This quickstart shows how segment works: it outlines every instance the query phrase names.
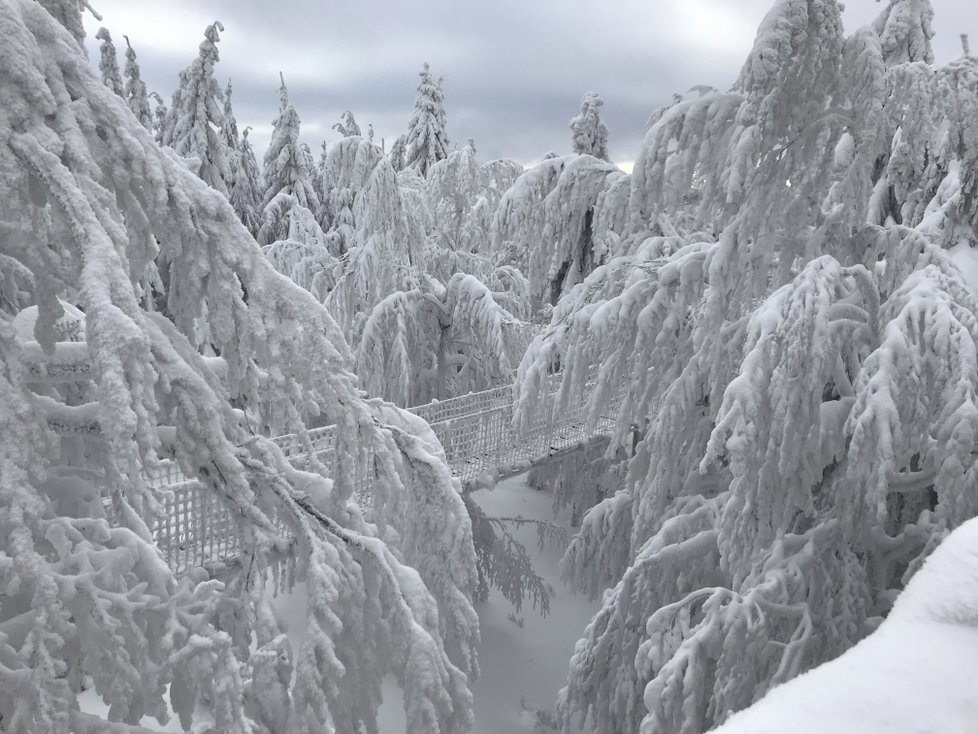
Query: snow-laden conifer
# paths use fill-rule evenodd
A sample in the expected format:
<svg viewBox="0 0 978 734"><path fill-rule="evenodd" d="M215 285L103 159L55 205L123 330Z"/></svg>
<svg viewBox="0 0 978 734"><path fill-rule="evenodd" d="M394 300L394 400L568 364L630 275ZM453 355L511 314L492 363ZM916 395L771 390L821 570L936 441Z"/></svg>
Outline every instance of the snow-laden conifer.
<svg viewBox="0 0 978 734"><path fill-rule="evenodd" d="M416 289L393 292L374 307L364 325L357 350L357 370L368 392L401 405L414 405L480 390L509 381L512 373L506 341L506 328L515 318L498 303L492 291L474 276L458 273L444 286L432 278L425 278Z"/></svg>
<svg viewBox="0 0 978 734"><path fill-rule="evenodd" d="M124 73L125 80L124 95L134 115L147 130L153 130L153 116L149 104L149 99L145 82L141 79L141 73L135 52L129 40L128 36L124 36L127 46Z"/></svg>
<svg viewBox="0 0 978 734"><path fill-rule="evenodd" d="M396 175L379 148L361 138L344 138L338 145L345 153L337 157L338 168L326 168L337 173L337 179L329 172L324 178L324 188L335 204L342 203L352 216L352 247L347 252L341 275L325 302L340 324L351 343L356 345L365 319L374 307L389 294L413 286L420 245L412 235L398 188ZM361 186L361 190L350 198L343 190L355 190ZM353 165L348 169L343 160Z"/></svg>
<svg viewBox="0 0 978 734"><path fill-rule="evenodd" d="M288 229L287 218L280 215L292 206L299 206L314 214L319 210L319 202L311 180L312 169L316 168L311 162L311 155L303 151L298 140L300 121L294 106L289 102L287 89L283 77L281 81L279 117L273 122L272 138L264 156L263 173L264 195L261 203L262 221L258 236L260 242L265 245L285 237Z"/></svg>
<svg viewBox="0 0 978 734"><path fill-rule="evenodd" d="M608 240L606 236L595 242L594 231L595 212L603 192L626 175L612 164L589 155L548 158L525 173L506 191L495 212L492 224L492 248L497 255L525 270L530 281L532 302L537 307L545 303L555 303L560 296L584 277L610 254L602 247Z"/></svg>
<svg viewBox="0 0 978 734"><path fill-rule="evenodd" d="M215 66L219 60L218 42L223 26L219 21L206 28L204 41L200 44L198 57L180 74L180 85L173 95L162 143L170 146L181 156L196 159L199 164L198 175L209 185L227 196L232 178L230 152L221 134L224 125L223 98L215 74Z"/></svg>
<svg viewBox="0 0 978 734"><path fill-rule="evenodd" d="M447 157L449 143L446 130L446 115L444 107L444 95L441 85L441 81L435 82L431 74L429 66L426 62L419 75L418 94L405 142L404 166L414 168L423 177L427 177L430 170L437 162Z"/></svg>
<svg viewBox="0 0 978 734"><path fill-rule="evenodd" d="M160 95L155 92L151 92L150 97L155 100L156 104L153 113L153 125L152 129L155 141L159 144L164 144L165 131L168 118L168 109L164 101Z"/></svg>
<svg viewBox="0 0 978 734"><path fill-rule="evenodd" d="M606 161L610 160L607 147L608 133L607 126L600 120L600 112L603 102L596 93L586 93L582 99L580 111L570 122L573 150L576 154L587 154Z"/></svg>
<svg viewBox="0 0 978 734"><path fill-rule="evenodd" d="M234 182L229 198L239 218L252 235L257 237L260 225L260 204L264 189L261 173L252 147L248 138L250 128L245 128L242 132L237 153L238 165L235 172Z"/></svg>
<svg viewBox="0 0 978 734"><path fill-rule="evenodd" d="M352 111L346 111L342 114L340 122L334 124L332 129L340 133L343 137L360 136L361 132L359 125L356 122Z"/></svg>
<svg viewBox="0 0 978 734"><path fill-rule="evenodd" d="M96 34L96 38L101 41L100 48L100 58L99 67L104 84L121 97L126 98L126 93L123 85L117 58L117 54L108 29L101 27Z"/></svg>
<svg viewBox="0 0 978 734"><path fill-rule="evenodd" d="M407 134L402 134L396 138L391 148L389 155L389 159L392 166L397 174L405 168L406 162Z"/></svg>
<svg viewBox="0 0 978 734"><path fill-rule="evenodd" d="M607 210L618 248L556 304L550 329L531 346L520 368L517 420L535 419L555 365L564 368L556 412L594 380L589 421L597 421L616 392L625 391L609 451L631 446L636 430L640 436L623 490L592 508L564 563L568 576L590 593L614 583L576 650L558 710L565 729L580 719L596 731L705 732L779 683L842 652L866 635L941 536L977 511L970 477L976 472L978 301L957 264L970 262L976 237L973 126L965 122L978 99L974 60L966 57L939 69L920 61L888 63L880 37L871 27L844 38L836 0L778 0L764 21L737 83L728 93L697 87L654 114L630 181L630 199Z"/></svg>
<svg viewBox="0 0 978 734"><path fill-rule="evenodd" d="M468 516L438 444L418 419L362 401L351 371L352 357L331 317L312 297L270 268L224 197L200 181L171 150L158 147L124 102L100 82L72 37L40 4L26 0L2 0L0 11L6 42L0 46L0 65L15 72L0 76L0 167L4 172L4 223L0 343L0 405L10 429L0 432L0 504L11 511L0 515L1 582L6 594L0 622L0 715L10 732L135 731L145 715L165 722L169 705L185 728L232 732L375 730L381 679L390 672L404 685L409 732L465 732L472 726L466 674L476 672L477 621L470 602L477 578ZM162 508L144 476L165 449L237 518L246 573L230 595L221 583L194 571L177 580L152 545L149 527ZM287 652L284 632L264 604L263 568L272 553L290 550L274 517L296 537L297 573L309 592L307 635L300 649ZM336 470L331 478L291 467L274 444L251 430L231 402L233 398L270 433L300 428L303 413L339 423ZM59 390L42 395L32 389L27 371L36 354L68 355L79 371L90 367L92 401L77 407ZM148 310L137 283L158 253L169 261L168 317ZM60 293L72 293L84 314L85 341L66 346L57 343ZM71 479L65 499L63 439L83 428L90 454ZM35 346L14 337L8 307L36 304ZM368 470L376 476L370 524L351 500L357 476ZM87 677L109 704L108 718L79 711L77 697ZM220 378L192 345L203 327L223 358ZM93 485L106 493L109 517L100 498L85 499Z"/></svg>
<svg viewBox="0 0 978 734"><path fill-rule="evenodd" d="M884 59L888 66L918 61L933 63L934 57L931 41L934 35L932 24L934 13L930 0L890 0L886 7L874 21L872 25L874 31L880 35Z"/></svg>

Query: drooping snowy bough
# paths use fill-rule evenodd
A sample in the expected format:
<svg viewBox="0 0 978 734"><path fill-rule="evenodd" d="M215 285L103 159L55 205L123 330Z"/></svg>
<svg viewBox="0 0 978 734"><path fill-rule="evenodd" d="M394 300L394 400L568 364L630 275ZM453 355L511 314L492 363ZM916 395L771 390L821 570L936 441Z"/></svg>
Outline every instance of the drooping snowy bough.
<svg viewBox="0 0 978 734"><path fill-rule="evenodd" d="M465 732L473 719L466 675L475 673L478 623L470 602L477 580L470 521L440 449L422 423L396 410L363 401L352 373L352 357L335 322L314 298L272 269L222 193L207 186L169 149L161 149L128 108L91 70L77 35L81 4L3 0L0 4L0 188L0 589L0 717L8 732L140 731L143 717L165 721L171 709L188 729L227 732L375 731L382 676L393 672L403 685L410 732ZM144 479L165 441L183 470L232 507L245 552L235 594L192 573L177 581L151 543L150 529L160 510L160 499ZM63 353L54 325L61 315L60 296L84 311L85 342L66 350L91 363L91 400L53 385L42 398L30 388L28 351L14 335L10 316L24 306L38 306L34 335L43 353ZM275 552L289 550L282 526L297 540L297 574L309 589L308 630L300 649L292 651L268 604L263 573ZM259 416L269 432L301 429L303 414L340 425L334 476L295 470L270 441L249 431L244 415ZM138 283L156 256L167 265L166 318ZM351 499L356 476L366 470L377 476L369 523ZM78 693L90 684L109 705L108 721L78 709ZM227 370L220 380L194 346L203 341L221 355ZM68 476L86 475L108 493L108 520L86 481L56 476L68 464ZM62 426L83 449L69 452L52 426ZM97 427L80 438L72 429L80 422Z"/></svg>
<svg viewBox="0 0 978 734"><path fill-rule="evenodd" d="M878 623L899 591L944 533L978 512L978 296L959 265L975 261L978 62L968 55L940 69L927 64L930 3L893 2L877 25L844 37L837 0L778 0L765 19L737 84L726 94L699 87L655 115L631 178L626 222L615 254L558 301L550 328L532 345L520 368L517 421L547 407L540 400L556 363L565 368L560 399L571 399L597 373L590 413L596 418L620 383L627 389L609 452L639 440L623 490L592 508L566 557L567 575L591 594L611 585L575 652L558 709L565 730L579 719L597 731L640 731L644 734L704 732L789 678L848 649ZM896 33L897 21L915 33Z"/></svg>

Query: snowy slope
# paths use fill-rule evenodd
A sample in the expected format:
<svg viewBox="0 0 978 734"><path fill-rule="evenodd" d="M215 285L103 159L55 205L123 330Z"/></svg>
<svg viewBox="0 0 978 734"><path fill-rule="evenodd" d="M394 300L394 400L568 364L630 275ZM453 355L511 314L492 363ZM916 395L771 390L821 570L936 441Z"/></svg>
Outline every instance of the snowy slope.
<svg viewBox="0 0 978 734"><path fill-rule="evenodd" d="M884 734L978 734L978 518L961 526L942 543L899 597L889 617L875 633L838 658L773 690L753 707L734 716L715 731L721 734Z"/></svg>

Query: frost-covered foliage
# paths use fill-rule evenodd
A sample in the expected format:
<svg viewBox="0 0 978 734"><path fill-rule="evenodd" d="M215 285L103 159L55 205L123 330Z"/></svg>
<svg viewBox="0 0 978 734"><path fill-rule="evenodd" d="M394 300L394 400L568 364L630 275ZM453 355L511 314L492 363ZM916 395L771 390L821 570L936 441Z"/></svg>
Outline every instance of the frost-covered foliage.
<svg viewBox="0 0 978 734"><path fill-rule="evenodd" d="M571 526L577 527L588 510L615 492L621 484L623 470L626 464L624 455L607 456L607 440L598 440L577 450L562 454L534 466L527 474L527 484L533 488L550 492L553 498L553 511L555 516L562 510L569 509Z"/></svg>
<svg viewBox="0 0 978 734"><path fill-rule="evenodd" d="M229 78L222 97L223 104L221 134L226 146L229 150L235 165L237 164L236 158L240 144L240 139L237 122L232 107L232 84Z"/></svg>
<svg viewBox="0 0 978 734"><path fill-rule="evenodd" d="M96 38L101 41L100 48L100 59L99 66L103 83L119 96L126 97L126 92L123 85L116 52L110 33L105 27L100 27L96 34Z"/></svg>
<svg viewBox="0 0 978 734"><path fill-rule="evenodd" d="M391 164L395 171L399 173L405 168L406 161L407 135L403 134L396 138L391 147L389 158Z"/></svg>
<svg viewBox="0 0 978 734"><path fill-rule="evenodd" d="M101 21L102 17L91 8L88 0L38 0L39 4L43 7L63 26L67 29L77 43L84 43L85 33L82 17L83 10L89 10L96 19Z"/></svg>
<svg viewBox="0 0 978 734"><path fill-rule="evenodd" d="M488 203L481 200L483 179L474 144L470 140L467 145L453 152L430 168L426 188L428 208L432 218L432 230L438 240L438 244L446 249L473 252L486 249L485 239L488 234L485 220Z"/></svg>
<svg viewBox="0 0 978 734"><path fill-rule="evenodd" d="M126 56L126 63L124 71L125 82L124 87L124 96L133 114L147 130L153 130L153 115L150 108L146 84L141 77L141 71L137 61L136 54L129 41L128 37L124 36L127 45Z"/></svg>
<svg viewBox="0 0 978 734"><path fill-rule="evenodd" d="M242 131L237 153L237 166L235 170L233 187L230 192L229 199L241 221L252 235L257 237L260 224L261 199L263 195L264 187L260 170L252 147L248 138L250 127Z"/></svg>
<svg viewBox="0 0 978 734"><path fill-rule="evenodd" d="M263 182L265 189L262 201L261 225L258 237L260 244L267 244L287 237L289 217L282 215L287 211L282 202L295 204L314 214L319 210L319 202L312 183L310 166L298 140L300 121L294 106L289 102L287 89L283 77L280 89L280 110L278 118L273 122L272 138L264 156Z"/></svg>
<svg viewBox="0 0 978 734"><path fill-rule="evenodd" d="M327 211L336 213L335 222L346 229L330 229L330 242L343 242L349 248L343 255L342 272L325 302L352 344L356 345L365 320L375 306L391 293L415 288L416 266L420 244L413 235L399 192L396 174L378 147L361 138L344 138L334 149L338 153L327 166L324 178L324 191L330 204ZM349 219L344 213L344 207L349 211Z"/></svg>
<svg viewBox="0 0 978 734"><path fill-rule="evenodd" d="M470 601L478 582L468 514L439 447L422 421L389 407L363 401L351 370L352 357L335 322L314 298L272 270L224 196L204 184L171 149L159 147L122 99L101 84L72 33L33 0L1 1L0 160L4 236L0 240L0 411L4 428L0 435L0 581L0 714L5 732L138 732L144 716L165 722L170 707L186 730L232 732L376 731L381 680L392 673L404 688L408 730L413 733L469 731L473 718L466 676L477 672L478 623ZM144 476L164 450L228 508L238 524L246 573L231 589L199 572L176 579L152 544L150 528L163 508ZM338 424L336 468L331 479L292 467L273 443L252 432L231 400L258 416L269 433L301 428L303 413ZM298 578L308 588L308 629L301 647L294 651L267 604L263 573L274 552L290 551L279 522L294 536ZM78 406L61 385L41 395L32 388L36 366L47 359L87 371L90 400ZM165 315L150 311L139 282L157 254L169 261ZM63 292L84 314L84 342L59 342ZM369 470L375 478L370 523L351 500L357 477ZM88 684L109 704L107 719L78 710L78 693ZM12 311L35 305L34 343L15 338ZM192 345L203 329L224 360L220 379ZM85 466L75 467L64 453L65 436L86 442Z"/></svg>
<svg viewBox="0 0 978 734"><path fill-rule="evenodd" d="M966 56L940 69L912 59L904 62L871 27L845 38L836 0L777 0L733 89L724 93L698 87L654 115L629 184L627 205L620 190L608 210L618 247L575 288L563 293L549 326L520 364L517 422L537 421L539 410L559 411L596 376L589 421L597 421L612 394L626 390L609 451L630 447L636 428L641 436L622 488L595 505L565 561L565 573L591 595L614 583L578 645L558 713L566 731L579 719L593 730L702 733L748 705L772 686L851 648L887 613L893 599L944 533L978 513L978 297L957 264L972 259L976 243L974 105L978 104L978 63ZM506 199L543 201L554 184L545 183L545 168L524 176L523 187L539 193L505 197L497 222L500 232L521 231L518 218L532 221L532 207L507 206ZM556 406L541 402L556 364L564 370Z"/></svg>
<svg viewBox="0 0 978 734"><path fill-rule="evenodd" d="M498 303L492 292L474 276L458 273L444 285L432 278L425 278L416 289L394 291L372 309L364 325L357 350L357 371L368 393L407 406L464 394L511 381L513 372L506 343L506 327L515 320L513 316Z"/></svg>
<svg viewBox="0 0 978 734"><path fill-rule="evenodd" d="M154 138L158 144L163 144L163 140L168 119L168 109L164 101L160 95L155 92L151 92L150 97L155 100L156 104L153 113L153 130Z"/></svg>
<svg viewBox="0 0 978 734"><path fill-rule="evenodd" d="M608 131L607 126L600 120L600 112L603 102L596 93L587 93L583 96L579 114L570 121L573 151L578 154L587 154L606 161L610 160L607 147Z"/></svg>
<svg viewBox="0 0 978 734"><path fill-rule="evenodd" d="M884 59L888 65L919 61L933 64L934 58L931 42L934 34L932 26L934 14L930 0L890 0L887 6L873 23L873 29L880 37Z"/></svg>
<svg viewBox="0 0 978 734"><path fill-rule="evenodd" d="M384 157L382 149L360 136L345 136L343 140L324 150L321 166L321 181L322 195L320 219L329 237L331 251L339 257L358 245L355 235L356 225L354 211L362 211L364 207L363 199L369 182L378 164ZM383 206L397 206L397 198L394 191L388 191L386 200L373 202Z"/></svg>
<svg viewBox="0 0 978 734"><path fill-rule="evenodd" d="M546 159L519 177L503 196L496 210L492 224L492 248L498 257L517 266L526 273L529 280L531 301L537 307L545 303L555 304L562 294L578 283L611 254L605 248L609 242L618 242L604 231L599 239L595 237L595 220L610 221L609 215L601 213L605 208L614 209L627 193L625 188L614 184L627 176L612 164L589 155L572 155Z"/></svg>
<svg viewBox="0 0 978 734"><path fill-rule="evenodd" d="M430 170L437 162L446 158L448 154L449 144L446 129L446 116L444 106L444 95L440 80L436 83L431 76L429 65L425 63L423 69L419 74L420 78L414 112L410 121L407 136L404 142L404 151L403 166L413 168L423 177L427 177Z"/></svg>
<svg viewBox="0 0 978 734"><path fill-rule="evenodd" d="M340 122L334 124L332 129L340 133L343 137L360 136L361 132L359 125L356 122L352 111L345 111L341 117Z"/></svg>
<svg viewBox="0 0 978 734"><path fill-rule="evenodd" d="M223 98L215 76L215 66L219 60L218 43L223 24L216 22L206 28L204 41L200 44L198 57L180 75L180 84L172 99L162 141L164 145L169 145L181 156L196 159L200 178L226 196L232 179L232 152L228 149L221 132L224 126Z"/></svg>
<svg viewBox="0 0 978 734"><path fill-rule="evenodd" d="M310 241L301 235L274 242L263 247L262 251L275 269L308 291L322 302L335 285L341 266L339 261L330 255L328 249L323 246L322 242ZM295 216L290 223L290 230L294 232L300 223Z"/></svg>
<svg viewBox="0 0 978 734"><path fill-rule="evenodd" d="M481 165L477 158L474 143L471 139L467 145L452 152L449 156L432 167L424 186L426 226L431 246L429 272L436 272L445 282L454 272L463 271L479 275L485 280L495 264L490 258L490 236L493 217L504 194L524 171L515 161L497 160Z"/></svg>
<svg viewBox="0 0 978 734"><path fill-rule="evenodd" d="M718 734L779 734L786 731L813 734L829 731L845 734L886 734L917 731L954 731L978 719L978 702L970 685L978 674L978 666L970 652L978 638L978 558L975 551L978 534L978 521L972 520L955 530L934 552L896 600L893 609L878 630L836 660L830 662L777 688L750 709L734 716L717 730Z"/></svg>

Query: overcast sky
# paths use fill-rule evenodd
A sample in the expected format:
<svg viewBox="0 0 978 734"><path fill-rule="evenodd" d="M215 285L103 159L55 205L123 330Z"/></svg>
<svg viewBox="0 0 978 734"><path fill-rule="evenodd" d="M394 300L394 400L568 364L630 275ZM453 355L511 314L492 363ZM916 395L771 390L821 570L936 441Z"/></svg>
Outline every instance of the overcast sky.
<svg viewBox="0 0 978 734"><path fill-rule="evenodd" d="M365 134L369 122L388 145L407 128L415 97L418 71L427 60L436 76L444 76L449 137L454 144L474 138L482 161L505 156L526 164L548 152L570 152L569 119L577 112L582 94L593 90L602 96L612 158L622 164L635 160L649 114L676 93L700 83L725 88L734 82L771 0L487 0L476 3L459 0L280 0L273 2L254 0L91 0L113 37L123 65L126 33L137 52L145 81L169 103L179 72L192 61L207 25L219 19L225 28L220 45L219 80L234 82L233 106L240 127L253 126L252 139L260 158L277 112L280 70L302 121L302 138L318 154L319 142L339 139L331 127L346 109L353 111ZM934 0L937 61L944 62L961 54L960 32L971 30L978 46L978 13L972 0ZM872 0L851 0L844 16L849 31L870 21L884 6ZM100 23L86 19L92 63L99 59L94 35Z"/></svg>

